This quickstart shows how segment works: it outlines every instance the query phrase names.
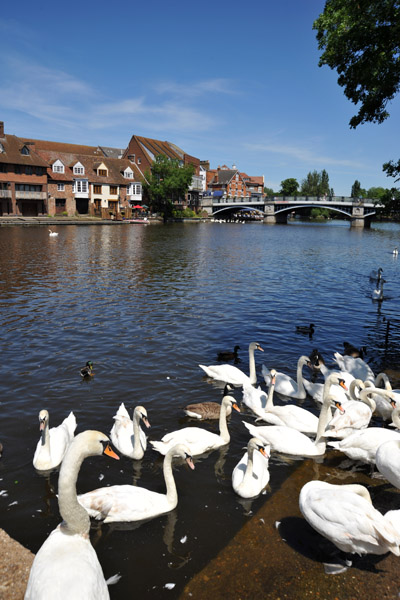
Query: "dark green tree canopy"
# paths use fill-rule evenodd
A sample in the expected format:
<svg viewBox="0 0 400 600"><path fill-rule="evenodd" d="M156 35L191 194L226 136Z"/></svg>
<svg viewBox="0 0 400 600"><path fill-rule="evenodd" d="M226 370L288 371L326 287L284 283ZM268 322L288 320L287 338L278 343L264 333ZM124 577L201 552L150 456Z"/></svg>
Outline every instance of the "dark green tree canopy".
<svg viewBox="0 0 400 600"><path fill-rule="evenodd" d="M279 194L283 195L284 196L296 196L298 193L299 184L297 180L294 178L288 178L282 181L281 182L281 188L279 192Z"/></svg>
<svg viewBox="0 0 400 600"><path fill-rule="evenodd" d="M327 65L339 74L338 81L348 99L355 104L360 104L359 112L350 119L350 127L354 128L365 122L383 122L389 115L386 109L388 102L392 100L400 88L400 0L327 0L322 14L315 20L313 27L317 32L318 48L323 51L318 65Z"/></svg>
<svg viewBox="0 0 400 600"><path fill-rule="evenodd" d="M306 178L302 180L300 194L306 196L323 196L325 195L329 196L333 195L333 191L329 187L329 178L328 174L325 169L320 173L315 170L313 172L309 172Z"/></svg>
<svg viewBox="0 0 400 600"><path fill-rule="evenodd" d="M191 164L182 166L178 160L172 160L164 155L157 155L150 172L146 171L145 176L147 181L143 185L144 196L154 211L160 212L165 216L171 214L174 201L184 198L191 183L195 169Z"/></svg>
<svg viewBox="0 0 400 600"><path fill-rule="evenodd" d="M354 198L359 198L361 195L361 185L359 181L357 180L356 179L352 186L351 191L351 197Z"/></svg>

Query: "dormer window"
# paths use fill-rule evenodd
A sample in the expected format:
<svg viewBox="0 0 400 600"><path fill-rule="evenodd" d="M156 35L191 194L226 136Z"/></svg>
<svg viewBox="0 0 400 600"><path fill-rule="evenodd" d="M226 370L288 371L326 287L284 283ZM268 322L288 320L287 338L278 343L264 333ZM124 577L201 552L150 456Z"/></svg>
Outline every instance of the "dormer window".
<svg viewBox="0 0 400 600"><path fill-rule="evenodd" d="M73 168L73 173L76 175L83 175L85 174L85 170L83 165L79 162L75 164Z"/></svg>
<svg viewBox="0 0 400 600"><path fill-rule="evenodd" d="M129 167L127 168L126 168L123 174L125 178L129 178L132 179L133 177L133 172L131 168Z"/></svg>
<svg viewBox="0 0 400 600"><path fill-rule="evenodd" d="M0 142L0 153L4 153L5 151L3 146Z"/></svg>
<svg viewBox="0 0 400 600"><path fill-rule="evenodd" d="M105 169L98 169L98 175L101 176L107 176L107 170Z"/></svg>
<svg viewBox="0 0 400 600"><path fill-rule="evenodd" d="M65 168L63 163L59 160L57 160L52 166L52 171L55 173L63 173L65 172Z"/></svg>

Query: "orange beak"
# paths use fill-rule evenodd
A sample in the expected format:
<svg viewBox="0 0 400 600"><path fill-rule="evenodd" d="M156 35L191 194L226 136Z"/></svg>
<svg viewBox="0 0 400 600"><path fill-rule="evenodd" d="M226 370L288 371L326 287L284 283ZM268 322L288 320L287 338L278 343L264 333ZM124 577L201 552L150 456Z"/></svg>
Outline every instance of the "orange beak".
<svg viewBox="0 0 400 600"><path fill-rule="evenodd" d="M103 453L114 459L119 460L120 458L112 449L110 445L108 444L105 448Z"/></svg>

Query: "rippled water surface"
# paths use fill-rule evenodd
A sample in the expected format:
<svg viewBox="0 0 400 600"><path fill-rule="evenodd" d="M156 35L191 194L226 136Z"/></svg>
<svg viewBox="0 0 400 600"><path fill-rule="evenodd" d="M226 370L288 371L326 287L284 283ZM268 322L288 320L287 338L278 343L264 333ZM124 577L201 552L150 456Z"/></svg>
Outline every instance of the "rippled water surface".
<svg viewBox="0 0 400 600"><path fill-rule="evenodd" d="M117 407L123 401L130 413L139 402L147 408L151 426L149 439L159 439L167 432L194 422L183 416L182 406L193 401L220 400L223 385L206 379L197 364L215 364L217 351L240 345L241 369L248 371L247 346L257 340L266 351L255 355L261 384L261 363L295 376L297 358L318 346L329 364L334 351L342 352L344 340L367 347L367 358L375 373L385 370L398 376L400 339L399 261L391 255L393 247L400 244L399 224L373 224L371 230L356 231L347 222L318 225L303 223L269 226L258 224L179 224L164 226L58 226L59 237L50 238L46 227L1 227L0 232L1 379L0 398L2 415L0 437L5 449L0 464L1 527L35 553L60 520L56 495L58 472L45 477L35 472L31 462L39 436L38 411L46 407L50 412L50 425L57 425L73 409L78 423L77 432L90 428L109 433ZM119 571L123 579L109 590L113 599L133 597L158 598L162 592L175 599L189 578L206 564L279 486L297 464L270 457L271 481L267 493L251 502L242 502L231 489L231 474L249 438L241 420L253 420L247 412L230 417L231 442L227 447L195 461L195 472L181 465L174 468L180 502L174 512L137 527L93 524L92 539L107 578ZM138 464L123 456L118 464L104 457L89 458L82 466L77 489L82 492L107 484L135 483L163 493L162 460L150 447ZM383 267L385 281L385 301L375 304L371 299L370 270ZM95 378L83 382L78 371L89 359L95 363ZM296 325L315 323L313 338L296 333ZM217 424L209 422L199 425L217 432ZM175 583L174 590L163 590L165 583ZM316 412L312 399L303 405ZM233 395L241 401L239 388Z"/></svg>

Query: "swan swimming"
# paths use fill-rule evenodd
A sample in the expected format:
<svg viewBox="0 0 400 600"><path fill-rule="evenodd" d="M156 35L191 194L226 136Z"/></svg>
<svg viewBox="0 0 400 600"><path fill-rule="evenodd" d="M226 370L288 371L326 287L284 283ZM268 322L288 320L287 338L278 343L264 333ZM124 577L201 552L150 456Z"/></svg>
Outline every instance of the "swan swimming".
<svg viewBox="0 0 400 600"><path fill-rule="evenodd" d="M302 356L298 359L297 366L297 381L284 373L276 372L275 391L285 396L300 399L305 399L307 394L304 385L302 374L303 365L307 365L310 363L310 359L306 356ZM267 386L269 386L271 382L271 374L269 369L263 364L262 367L262 375Z"/></svg>
<svg viewBox="0 0 400 600"><path fill-rule="evenodd" d="M130 419L129 414L122 402L114 418L115 421L110 433L110 437L113 444L119 452L133 459L138 460L142 459L147 446L147 439L145 433L140 427L140 422L143 422L148 429L150 426L147 416L147 410L142 406L136 406L133 412L133 420Z"/></svg>
<svg viewBox="0 0 400 600"><path fill-rule="evenodd" d="M88 600L108 600L110 596L100 563L89 537L90 519L85 509L78 503L76 491L77 478L83 460L88 457L104 454L119 459L108 444L108 437L97 431L85 431L76 436L68 449L61 466L58 483L58 501L60 513L63 519L62 523L52 531L36 554L31 568L24 600L47 600L51 599L68 600L75 598L84 598Z"/></svg>
<svg viewBox="0 0 400 600"><path fill-rule="evenodd" d="M33 460L33 466L38 470L49 470L58 467L61 463L69 446L74 438L74 433L77 425L75 416L73 412L68 415L59 426L53 428L49 428L49 413L46 409L39 412L39 419L41 435L36 447Z"/></svg>
<svg viewBox="0 0 400 600"><path fill-rule="evenodd" d="M213 379L240 386L246 383L253 385L257 383L257 379L254 354L255 350L264 351L258 342L251 342L249 346L249 376L235 366L228 364L204 366L205 365L199 365L200 368L204 370L208 377Z"/></svg>
<svg viewBox="0 0 400 600"><path fill-rule="evenodd" d="M262 441L256 438L251 438L248 442L246 451L243 456L233 470L232 475L232 486L235 492L240 496L244 498L252 498L260 494L268 484L270 477L268 466L269 452L269 444L265 445Z"/></svg>

